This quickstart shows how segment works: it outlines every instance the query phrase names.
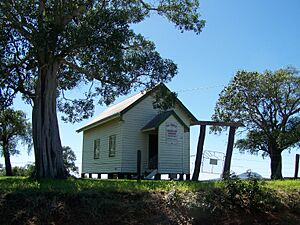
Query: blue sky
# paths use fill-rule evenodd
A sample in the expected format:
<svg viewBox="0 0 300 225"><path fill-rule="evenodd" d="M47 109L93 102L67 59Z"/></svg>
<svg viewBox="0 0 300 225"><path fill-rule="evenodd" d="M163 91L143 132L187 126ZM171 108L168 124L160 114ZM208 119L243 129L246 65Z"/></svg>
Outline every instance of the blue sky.
<svg viewBox="0 0 300 225"><path fill-rule="evenodd" d="M135 30L156 43L157 49L164 58L169 58L175 61L179 68L179 73L167 86L172 90L177 92L180 99L199 120L210 120L219 92L227 85L237 70L258 71L263 71L267 69L274 70L292 65L300 70L300 1L296 0L251 0L246 1L236 0L200 0L200 13L207 22L203 32L197 35L191 32L180 33L174 26L163 18L156 16L151 17L141 24L134 26ZM258 172L266 177L270 176L269 160L264 160L259 156L243 155L234 150L232 165L232 170L238 173L251 169ZM88 120L75 124L66 124L60 121L60 132L63 145L69 145L75 152L78 158L77 165L81 167L81 156L82 134L78 134L74 131L89 121ZM227 140L227 133L218 136L206 133L205 150L225 152ZM283 169L283 176L293 176L293 167L295 154L295 150L288 154L284 154ZM33 154L27 156L25 149L23 154L12 158L12 165L20 165L33 160ZM195 154L199 127L191 128L191 155ZM25 106L17 101L14 107L24 109L30 118L31 112L30 106ZM219 176L219 174L214 175L207 173L201 173L200 179L214 178ZM98 106L95 114L100 113L105 107ZM214 172L220 172L216 167ZM205 172L211 168L204 168ZM195 160L191 156L191 161ZM3 163L3 158L0 162Z"/></svg>

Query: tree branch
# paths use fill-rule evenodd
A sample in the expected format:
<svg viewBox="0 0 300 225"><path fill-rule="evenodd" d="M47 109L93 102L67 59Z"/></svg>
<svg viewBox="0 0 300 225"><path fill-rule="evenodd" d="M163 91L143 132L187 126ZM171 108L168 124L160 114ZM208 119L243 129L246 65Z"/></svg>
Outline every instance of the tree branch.
<svg viewBox="0 0 300 225"><path fill-rule="evenodd" d="M84 5L79 6L77 9L76 8L73 12L62 19L61 24L64 27L65 26L76 17L80 16L86 9L86 6Z"/></svg>
<svg viewBox="0 0 300 225"><path fill-rule="evenodd" d="M75 64L67 61L68 60L62 59L61 58L61 62L66 65L78 72L94 79L95 75L96 74L94 74L90 71ZM105 83L117 86L118 84L108 79L106 79L103 77L100 79L96 79L98 80L102 83ZM99 77L98 75L97 77Z"/></svg>

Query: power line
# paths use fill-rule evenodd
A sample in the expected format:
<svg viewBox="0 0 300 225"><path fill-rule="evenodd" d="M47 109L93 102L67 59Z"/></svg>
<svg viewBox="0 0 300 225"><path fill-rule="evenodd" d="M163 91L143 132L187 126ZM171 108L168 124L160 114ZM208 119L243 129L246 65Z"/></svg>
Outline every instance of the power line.
<svg viewBox="0 0 300 225"><path fill-rule="evenodd" d="M224 89L225 85L215 85L211 86L205 86L193 88L183 89L178 90L175 92L182 92L180 93L185 92L192 92L205 90L217 88L222 87L223 87Z"/></svg>

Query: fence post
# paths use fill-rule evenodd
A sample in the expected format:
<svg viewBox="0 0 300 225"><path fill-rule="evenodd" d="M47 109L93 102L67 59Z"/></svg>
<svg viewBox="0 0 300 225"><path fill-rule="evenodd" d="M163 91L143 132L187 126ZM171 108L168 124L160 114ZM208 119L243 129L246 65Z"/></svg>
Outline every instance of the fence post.
<svg viewBox="0 0 300 225"><path fill-rule="evenodd" d="M201 163L203 152L204 141L205 139L206 125L201 125L200 127L199 140L198 138L197 150L195 162L194 172L193 173L192 180L194 181L198 181L200 170Z"/></svg>
<svg viewBox="0 0 300 225"><path fill-rule="evenodd" d="M230 176L230 171L231 161L233 149L234 142L235 130L236 128L232 126L231 126L229 131L228 142L227 149L226 153L224 166L223 173L223 178L226 178L229 174Z"/></svg>
<svg viewBox="0 0 300 225"><path fill-rule="evenodd" d="M297 179L298 177L299 164L299 160L300 156L299 154L296 154L295 165L295 169L294 178Z"/></svg>
<svg viewBox="0 0 300 225"><path fill-rule="evenodd" d="M141 150L138 150L137 153L137 180L141 180Z"/></svg>

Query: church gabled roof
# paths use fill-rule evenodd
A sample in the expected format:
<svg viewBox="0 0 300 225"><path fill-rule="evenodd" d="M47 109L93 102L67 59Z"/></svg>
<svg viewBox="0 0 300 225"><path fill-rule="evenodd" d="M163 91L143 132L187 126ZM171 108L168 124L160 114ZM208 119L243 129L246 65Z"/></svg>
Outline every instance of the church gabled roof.
<svg viewBox="0 0 300 225"><path fill-rule="evenodd" d="M154 92L159 88L164 88L168 89L164 84L160 84L149 90L140 92L122 101L121 102L111 106L101 113L91 121L82 127L77 130L77 132L79 132L90 129L97 126L122 116L124 113L133 107L148 96ZM197 120L193 114L186 108L178 98L176 98L176 103L178 103L181 108L186 112L191 119L193 121L197 121Z"/></svg>
<svg viewBox="0 0 300 225"><path fill-rule="evenodd" d="M183 127L185 127L185 129L189 129L179 117L175 112L174 110L170 110L159 114L154 117L151 121L142 128L142 131L145 132L153 130L155 130L166 120L172 115L177 119L180 124L182 124Z"/></svg>

